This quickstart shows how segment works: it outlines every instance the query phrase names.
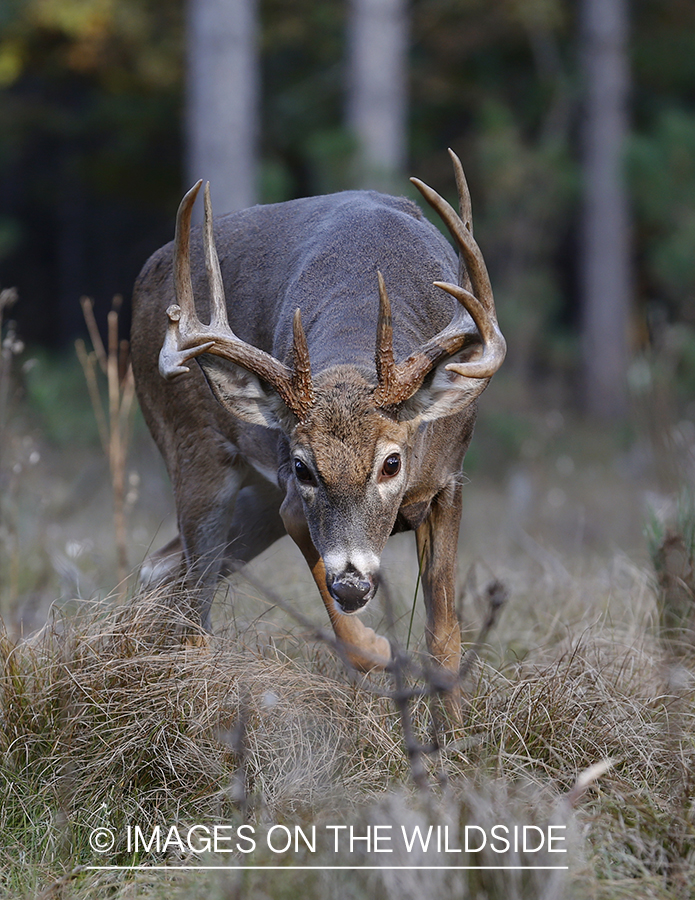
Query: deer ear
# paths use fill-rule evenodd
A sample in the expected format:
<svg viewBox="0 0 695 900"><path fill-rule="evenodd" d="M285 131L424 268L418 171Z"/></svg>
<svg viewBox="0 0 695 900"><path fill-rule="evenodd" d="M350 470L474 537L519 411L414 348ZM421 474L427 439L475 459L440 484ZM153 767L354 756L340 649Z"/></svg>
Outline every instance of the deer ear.
<svg viewBox="0 0 695 900"><path fill-rule="evenodd" d="M459 413L472 404L488 384L489 379L474 378L463 376L446 368L453 364L473 361L483 354L483 344L478 342L469 344L456 354L441 361L432 371L415 394L401 406L398 419L417 425Z"/></svg>
<svg viewBox="0 0 695 900"><path fill-rule="evenodd" d="M276 392L254 374L222 358L203 353L197 360L214 395L219 403L234 416L248 423L272 429L286 430L293 416Z"/></svg>

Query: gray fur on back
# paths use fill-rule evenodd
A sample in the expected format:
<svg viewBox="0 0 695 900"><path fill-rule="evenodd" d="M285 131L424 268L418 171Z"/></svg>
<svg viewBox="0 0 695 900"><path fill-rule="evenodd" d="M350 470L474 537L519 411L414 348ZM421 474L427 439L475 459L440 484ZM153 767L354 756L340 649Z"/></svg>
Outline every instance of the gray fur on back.
<svg viewBox="0 0 695 900"><path fill-rule="evenodd" d="M457 257L450 244L411 201L368 191L352 191L251 208L215 219L214 234L221 265L231 327L240 338L288 363L292 342L292 318L296 308L300 308L315 374L334 364L349 363L373 370L378 308L377 269L382 272L392 305L395 359L402 359L450 322L455 303L446 293L432 286L435 280L457 282ZM136 302L134 315L149 334L164 333L166 326L165 308L174 301L171 277L173 241L154 254L147 262L136 285L136 294L148 295L148 303ZM203 261L201 228L192 230L191 249L194 295L201 320L208 320L208 292ZM161 289L151 290L157 281Z"/></svg>

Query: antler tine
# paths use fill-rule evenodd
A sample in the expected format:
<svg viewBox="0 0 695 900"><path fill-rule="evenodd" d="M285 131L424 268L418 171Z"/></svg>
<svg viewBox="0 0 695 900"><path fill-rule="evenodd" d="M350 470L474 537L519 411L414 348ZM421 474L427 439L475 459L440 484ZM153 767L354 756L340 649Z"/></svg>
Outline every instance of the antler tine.
<svg viewBox="0 0 695 900"><path fill-rule="evenodd" d="M450 204L433 189L417 178L410 178L411 182L418 188L428 202L443 220L464 257L475 293L488 309L491 305L494 312L494 305L488 273L480 250L471 233Z"/></svg>
<svg viewBox="0 0 695 900"><path fill-rule="evenodd" d="M380 307L377 328L376 367L378 384L374 396L375 407L388 408L397 406L409 398L418 388L427 374L438 360L459 350L464 342L467 332L463 329L467 322L464 307L458 307L449 325L400 364L395 364L393 352L393 332L390 302L382 274L378 271Z"/></svg>
<svg viewBox="0 0 695 900"><path fill-rule="evenodd" d="M198 322L195 307L191 278L190 263L190 227L192 210L203 180L199 180L184 196L177 212L175 231L174 272L174 289L176 302L180 310L179 320L187 326L189 322Z"/></svg>
<svg viewBox="0 0 695 900"><path fill-rule="evenodd" d="M467 230L473 235L472 212L472 206L469 188L460 159L450 147L449 154L453 164L459 202L459 216ZM458 283L470 290L471 286L470 279L463 254L459 251L459 260Z"/></svg>
<svg viewBox="0 0 695 900"><path fill-rule="evenodd" d="M447 370L468 377L481 379L490 377L499 369L506 355L506 342L498 327L496 317L491 316L482 303L471 293L461 286L443 282L434 282L435 286L447 292L457 300L470 314L476 325L483 341L483 355L479 359L460 363L453 363L446 366Z"/></svg>
<svg viewBox="0 0 695 900"><path fill-rule="evenodd" d="M292 385L299 404L303 410L299 418L303 419L314 400L314 394L309 352L305 333L302 325L300 308L296 308L293 320L293 364Z"/></svg>
<svg viewBox="0 0 695 900"><path fill-rule="evenodd" d="M211 304L211 317L210 330L215 331L231 332L228 321L223 283L213 234L212 209L210 193L210 183L206 182L204 196L204 249L208 282L210 290Z"/></svg>
<svg viewBox="0 0 695 900"><path fill-rule="evenodd" d="M159 356L159 370L162 376L169 380L190 370L185 363L212 347L213 341L209 340L205 343L200 342L193 348L185 346L185 334L197 332L202 327L197 316L193 294L190 266L190 225L192 208L203 180L199 180L184 196L177 212L175 231L173 266L175 304L167 308L168 324L167 332Z"/></svg>
<svg viewBox="0 0 695 900"><path fill-rule="evenodd" d="M456 183L459 200L459 214L463 223L471 234L473 234L472 219L472 207L469 189L461 161L455 152L449 147L449 154L453 164Z"/></svg>
<svg viewBox="0 0 695 900"><path fill-rule="evenodd" d="M377 271L379 291L379 314L377 326L377 339L375 361L378 384L375 394L375 402L377 406L394 404L393 398L397 385L397 372L393 352L393 332L390 301L388 295L382 273Z"/></svg>
<svg viewBox="0 0 695 900"><path fill-rule="evenodd" d="M460 252L460 262L465 262L465 267L460 264L459 286L440 282L434 283L451 295L468 310L478 329L484 345L483 357L478 360L447 366L448 370L470 377L488 378L500 367L506 352L506 343L499 329L491 284L482 253L472 234L472 216L470 195L461 163L457 155L450 149L450 155L453 162L460 203L461 215L457 215L451 205L435 191L417 178L410 179L443 220L457 244ZM470 278L462 276L465 271Z"/></svg>

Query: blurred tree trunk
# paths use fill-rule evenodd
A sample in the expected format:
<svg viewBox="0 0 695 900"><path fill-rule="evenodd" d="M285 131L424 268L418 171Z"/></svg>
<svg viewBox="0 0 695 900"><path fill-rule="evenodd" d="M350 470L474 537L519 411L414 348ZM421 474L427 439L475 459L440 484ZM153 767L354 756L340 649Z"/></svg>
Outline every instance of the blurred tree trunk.
<svg viewBox="0 0 695 900"><path fill-rule="evenodd" d="M628 338L631 294L630 239L626 189L623 174L623 154L627 128L627 99L629 84L627 45L628 17L627 0L582 0L582 57L584 77L583 158L583 179L584 191L581 262L583 323L582 346L586 408L592 414L605 419L625 415L627 402Z"/></svg>
<svg viewBox="0 0 695 900"><path fill-rule="evenodd" d="M248 207L256 203L256 149L258 125L259 70L257 0L187 0L187 90L186 103L187 182L191 184L200 178L210 181L214 211L221 213ZM197 209L199 220L203 213Z"/></svg>
<svg viewBox="0 0 695 900"><path fill-rule="evenodd" d="M406 0L350 0L349 15L347 122L357 140L357 179L360 186L390 190L402 175L406 154L407 84L407 57L408 29Z"/></svg>

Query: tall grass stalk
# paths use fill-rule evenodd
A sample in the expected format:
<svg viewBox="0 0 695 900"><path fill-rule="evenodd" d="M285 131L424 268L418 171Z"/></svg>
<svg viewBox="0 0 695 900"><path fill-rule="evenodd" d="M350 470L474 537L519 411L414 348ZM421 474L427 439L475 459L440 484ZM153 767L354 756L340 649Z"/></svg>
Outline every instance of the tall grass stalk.
<svg viewBox="0 0 695 900"><path fill-rule="evenodd" d="M418 562L418 570L410 614L407 636L406 643L406 653L409 649L414 619L415 611L422 575L426 547L423 547L423 550Z"/></svg>
<svg viewBox="0 0 695 900"><path fill-rule="evenodd" d="M105 348L96 323L91 299L83 296L81 303L93 350L88 351L83 340L76 341L76 351L83 369L99 433L103 451L108 460L113 500L113 514L118 580L123 591L128 572L127 537L125 507L126 486L125 479L125 469L134 408L134 382L127 341L118 339L118 323L121 298L116 296L108 316L108 340ZM99 383L98 370L106 378L107 402L103 402Z"/></svg>

